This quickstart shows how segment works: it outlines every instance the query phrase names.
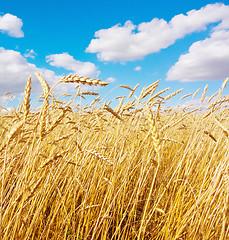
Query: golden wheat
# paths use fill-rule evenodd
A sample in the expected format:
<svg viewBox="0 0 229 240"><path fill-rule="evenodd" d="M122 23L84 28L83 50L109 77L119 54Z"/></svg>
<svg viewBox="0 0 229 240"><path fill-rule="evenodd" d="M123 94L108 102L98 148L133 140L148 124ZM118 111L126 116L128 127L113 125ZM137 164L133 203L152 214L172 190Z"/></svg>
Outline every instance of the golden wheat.
<svg viewBox="0 0 229 240"><path fill-rule="evenodd" d="M183 96L178 100L181 100L188 97L192 95L193 94L187 94Z"/></svg>
<svg viewBox="0 0 229 240"><path fill-rule="evenodd" d="M229 130L228 97L222 96L222 91L226 86L226 80L215 99L211 95L206 111L199 108L192 109L192 106L164 106L168 100L180 93L181 89L166 96L161 95L169 88L157 92L159 81L144 87L140 94L131 99L138 85L133 88L123 87L131 91L129 96L120 96L105 100L98 95L91 103L82 102L74 104L74 98L85 96L85 91L81 91L81 84L98 85L103 81L68 75L51 88L40 78L44 93L38 101L43 101L40 112L30 107L30 77L25 88L25 96L22 105L7 114L0 114L1 153L0 160L0 235L2 239L108 239L116 240L121 239L228 239L229 235L228 223L229 219L228 210L229 188L228 179L228 142ZM63 94L56 98L53 90L59 83L72 82L78 84L77 95ZM206 86L202 99L207 97Z"/></svg>
<svg viewBox="0 0 229 240"><path fill-rule="evenodd" d="M36 76L40 82L42 86L45 96L45 97L49 94L50 90L50 88L48 84L44 78L38 73L35 73Z"/></svg>
<svg viewBox="0 0 229 240"><path fill-rule="evenodd" d="M98 86L97 85L101 86L105 86L109 84L108 82L102 81L100 80L102 79L93 79L87 78L80 76L75 75L71 76L73 75L69 75L64 77L60 80L60 84L61 82L70 83L76 83L92 85Z"/></svg>
<svg viewBox="0 0 229 240"><path fill-rule="evenodd" d="M197 89L195 93L193 94L192 99L195 98L195 97L200 90L202 88L198 88L200 89Z"/></svg>
<svg viewBox="0 0 229 240"><path fill-rule="evenodd" d="M83 91L79 94L82 96L83 95L89 95L98 96L99 94L100 93L89 91Z"/></svg>
<svg viewBox="0 0 229 240"><path fill-rule="evenodd" d="M130 99L133 95L136 90L139 86L139 84L137 84L130 93L127 99Z"/></svg>
<svg viewBox="0 0 229 240"><path fill-rule="evenodd" d="M222 90L226 87L229 80L229 76L228 78L226 78L222 84L221 89L222 87Z"/></svg>
<svg viewBox="0 0 229 240"><path fill-rule="evenodd" d="M178 94L184 89L182 88L170 94L164 98L164 101L166 101Z"/></svg>
<svg viewBox="0 0 229 240"><path fill-rule="evenodd" d="M123 120L119 115L117 112L115 112L112 108L107 105L109 104L105 104L104 109L111 113L111 114L117 118L121 121L123 121Z"/></svg>
<svg viewBox="0 0 229 240"><path fill-rule="evenodd" d="M155 149L156 153L159 154L161 142L159 136L158 131L156 126L156 122L155 119L154 119L150 109L148 107L147 110L147 114L148 120L150 124L150 130L152 134L153 142Z"/></svg>
<svg viewBox="0 0 229 240"><path fill-rule="evenodd" d="M201 98L201 104L205 99L206 93L208 88L208 84L207 84L204 89L204 91Z"/></svg>
<svg viewBox="0 0 229 240"><path fill-rule="evenodd" d="M24 120L25 122L28 115L30 108L30 102L31 86L31 76L30 76L27 81L25 89L25 94L23 102L24 118Z"/></svg>

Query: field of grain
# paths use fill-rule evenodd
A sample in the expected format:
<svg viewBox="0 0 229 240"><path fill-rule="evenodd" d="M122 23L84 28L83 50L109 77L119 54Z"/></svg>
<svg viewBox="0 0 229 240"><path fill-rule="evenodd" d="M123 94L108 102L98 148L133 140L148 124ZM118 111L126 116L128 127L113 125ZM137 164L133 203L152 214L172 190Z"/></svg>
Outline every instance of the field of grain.
<svg viewBox="0 0 229 240"><path fill-rule="evenodd" d="M229 122L228 96L222 95L228 79L222 85L216 94L208 99L208 106L205 110L189 107L164 107L165 103L176 95L182 97L182 89L167 95L167 89L158 91L159 80L143 89L138 97L135 93L138 86L131 88L120 84L117 88L126 88L127 96L117 96L116 101L120 103L114 107L112 102L106 102L95 92L81 90L83 85L106 87L107 83L99 80L73 76L64 77L55 85L74 83L77 91L73 96L64 95L64 100L55 95L55 86L51 89L41 75L36 74L45 94L38 100L43 102L39 110L30 108L31 78L27 81L23 103L14 111L0 115L0 132L1 136L0 157L0 233L1 239L109 239L181 239L229 239L229 154L228 150ZM88 95L94 95L94 100L83 107L71 104L73 99L87 99ZM205 99L207 86L199 93L202 103Z"/></svg>

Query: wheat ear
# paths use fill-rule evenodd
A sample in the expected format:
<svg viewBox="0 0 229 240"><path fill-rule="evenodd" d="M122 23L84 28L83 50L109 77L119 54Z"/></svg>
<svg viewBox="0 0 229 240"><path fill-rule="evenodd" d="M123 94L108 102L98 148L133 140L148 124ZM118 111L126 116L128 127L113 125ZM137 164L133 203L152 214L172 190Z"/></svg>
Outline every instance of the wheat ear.
<svg viewBox="0 0 229 240"><path fill-rule="evenodd" d="M75 75L71 76L73 75L69 75L64 77L58 82L62 83L60 82L71 83L78 83L92 85L97 86L97 85L101 86L105 86L109 84L108 82L102 81L100 80L102 79L93 79L87 78L80 76Z"/></svg>
<svg viewBox="0 0 229 240"><path fill-rule="evenodd" d="M195 93L193 94L192 99L195 98L195 97L200 90L202 88L198 88L200 89L197 89Z"/></svg>
<svg viewBox="0 0 229 240"><path fill-rule="evenodd" d="M50 88L48 84L44 78L38 73L35 73L36 76L40 82L42 86L45 97L40 114L41 114L40 123L39 136L42 137L43 137L44 134L46 129L46 121L48 114L48 109L49 103L48 96L50 92ZM38 123L39 125L39 120Z"/></svg>
<svg viewBox="0 0 229 240"><path fill-rule="evenodd" d="M105 103L104 109L111 113L113 115L121 121L123 121L123 119L119 116L120 115L116 112L110 107L106 104Z"/></svg>
<svg viewBox="0 0 229 240"><path fill-rule="evenodd" d="M139 97L139 100L141 100L146 97L146 96L150 94L152 96L156 90L158 86L160 80L159 80L154 83L150 85L146 88L144 90L144 87Z"/></svg>
<svg viewBox="0 0 229 240"><path fill-rule="evenodd" d="M83 91L78 95L82 96L80 95L91 95L98 96L99 94L99 93L91 91Z"/></svg>
<svg viewBox="0 0 229 240"><path fill-rule="evenodd" d="M225 88L229 80L229 76L228 78L226 78L222 85L222 90Z"/></svg>
<svg viewBox="0 0 229 240"><path fill-rule="evenodd" d="M207 84L204 89L204 91L201 98L201 103L204 101L206 94L208 86L208 84Z"/></svg>
<svg viewBox="0 0 229 240"><path fill-rule="evenodd" d="M158 97L161 97L159 96L170 89L168 88L166 88L162 90L151 97L148 101L149 102L150 102L154 99Z"/></svg>
<svg viewBox="0 0 229 240"><path fill-rule="evenodd" d="M208 103L210 103L213 98L220 92L218 91L212 95L208 100Z"/></svg>
<svg viewBox="0 0 229 240"><path fill-rule="evenodd" d="M118 87L126 88L127 89L131 91L135 91L133 89L125 85L119 85Z"/></svg>
<svg viewBox="0 0 229 240"><path fill-rule="evenodd" d="M44 78L38 73L35 73L36 76L40 82L42 86L44 93L45 97L49 94L50 90L50 88L48 84Z"/></svg>
<svg viewBox="0 0 229 240"><path fill-rule="evenodd" d="M192 95L192 92L191 94L187 94L181 97L179 100L181 100L185 98L187 98L187 97Z"/></svg>
<svg viewBox="0 0 229 240"><path fill-rule="evenodd" d="M28 115L30 107L30 102L31 86L31 76L30 76L27 81L27 83L25 89L25 94L23 104L24 118L24 120L25 122Z"/></svg>
<svg viewBox="0 0 229 240"><path fill-rule="evenodd" d="M165 101L171 98L180 93L183 89L183 88L180 89L172 93L166 97L165 97L164 101Z"/></svg>

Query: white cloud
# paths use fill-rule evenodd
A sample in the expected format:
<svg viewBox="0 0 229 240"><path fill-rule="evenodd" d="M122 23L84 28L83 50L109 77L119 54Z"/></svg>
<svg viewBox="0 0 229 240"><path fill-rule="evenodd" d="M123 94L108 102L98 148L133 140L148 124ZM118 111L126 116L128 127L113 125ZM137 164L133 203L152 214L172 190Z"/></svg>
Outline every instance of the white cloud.
<svg viewBox="0 0 229 240"><path fill-rule="evenodd" d="M94 64L90 62L81 62L74 59L73 56L72 56L67 53L63 53L61 54L54 54L46 56L46 61L51 65L57 67L62 67L70 71L73 71L73 73L81 76L90 77L98 77L98 76L100 72L99 72Z"/></svg>
<svg viewBox="0 0 229 240"><path fill-rule="evenodd" d="M112 77L109 77L105 80L110 83L117 81L116 80L116 79Z"/></svg>
<svg viewBox="0 0 229 240"><path fill-rule="evenodd" d="M39 71L45 79L52 85L61 77L56 76L54 72L50 70L46 69L37 68L34 64L29 63L21 54L22 53L12 50L7 50L0 46L0 84L1 96L5 92L10 91L14 94L18 94L23 92L27 80L30 75ZM32 86L33 90L33 93L37 93L41 91L40 82L33 76Z"/></svg>
<svg viewBox="0 0 229 240"><path fill-rule="evenodd" d="M201 110L203 110L207 108L210 104L209 102L208 104L209 97L205 97L204 101L201 104L201 100L200 98L198 99L193 99L186 101L183 103L182 102L181 108L184 108L189 106L189 109L193 109L201 107Z"/></svg>
<svg viewBox="0 0 229 240"><path fill-rule="evenodd" d="M140 71L142 68L139 66L137 66L137 68L136 66L134 70L136 71Z"/></svg>
<svg viewBox="0 0 229 240"><path fill-rule="evenodd" d="M36 53L33 49L29 50L30 49L27 49L24 55L25 56L23 57L30 58L34 59L37 54Z"/></svg>
<svg viewBox="0 0 229 240"><path fill-rule="evenodd" d="M182 82L186 82L206 80L223 80L229 76L229 31L222 30L211 33L211 37L204 40L193 43L189 49L189 51L187 54L181 55L178 61L175 65L171 67L167 74L167 80L178 80Z"/></svg>
<svg viewBox="0 0 229 240"><path fill-rule="evenodd" d="M39 72L42 76L48 83L51 87L59 80L64 76L59 76L55 74L55 72L45 68L39 68L34 64L29 63L27 60L20 52L12 50L8 50L0 46L0 96L4 94L4 92L11 91L13 95L23 94L26 82L29 76L32 75L32 94L42 94L42 88L39 81L34 74L35 73ZM72 84L60 84L54 91L55 94L65 93L71 91L75 91ZM62 66L65 64L61 61L58 63ZM88 88L88 86L84 86L84 90ZM86 73L86 68L84 68L84 73ZM93 72L96 74L99 72ZM75 61L73 58L73 63ZM56 64L59 62L55 62ZM74 63L73 66L74 69Z"/></svg>
<svg viewBox="0 0 229 240"><path fill-rule="evenodd" d="M8 13L0 17L0 31L1 31L8 34L9 36L19 38L24 37L24 34L22 30L21 29L23 25L23 24L22 20L15 16L11 14Z"/></svg>
<svg viewBox="0 0 229 240"><path fill-rule="evenodd" d="M170 22L167 22L163 19L154 18L151 22L144 22L136 26L130 21L128 21L122 26L118 24L108 29L101 29L94 34L96 39L92 39L86 51L92 53L97 53L97 57L102 61L131 61L140 59L149 54L154 53L166 48L175 42L176 40L181 38L188 34L198 31L206 30L207 25L211 23L215 23L219 24L213 29L215 31L229 28L229 6L217 3L215 4L210 4L198 10L193 10L188 12L187 15L180 14L173 17Z"/></svg>

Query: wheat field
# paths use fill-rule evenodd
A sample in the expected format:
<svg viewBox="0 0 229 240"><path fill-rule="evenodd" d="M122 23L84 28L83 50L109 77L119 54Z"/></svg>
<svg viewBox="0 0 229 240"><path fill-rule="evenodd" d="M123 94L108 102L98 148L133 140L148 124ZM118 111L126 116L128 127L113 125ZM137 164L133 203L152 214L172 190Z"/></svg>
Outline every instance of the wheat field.
<svg viewBox="0 0 229 240"><path fill-rule="evenodd" d="M228 96L223 96L223 91L229 79L226 79L218 91L208 99L208 106L204 109L190 107L165 107L166 102L179 94L181 100L189 96L182 96L182 89L170 94L167 93L168 88L158 91L159 80L143 88L139 96L135 96L138 85L132 88L121 84L115 88L125 88L127 96L118 96L110 102L105 101L95 92L82 90L83 85L106 87L108 83L100 80L74 76L65 76L51 88L40 74L36 74L43 88L43 94L39 99L41 105L38 110L31 108L31 77L27 80L23 101L16 110L0 115L0 132L1 136L0 157L0 233L1 239L74 239L78 240L89 239L139 239L229 239L229 154L228 150L229 124ZM77 91L72 95L55 96L55 86L69 83L74 83ZM198 91L201 96L201 105L206 99L207 85L201 93L199 88L191 97L195 98ZM87 100L89 96L94 100L83 106L79 100ZM78 100L78 104L74 105L72 100Z"/></svg>

